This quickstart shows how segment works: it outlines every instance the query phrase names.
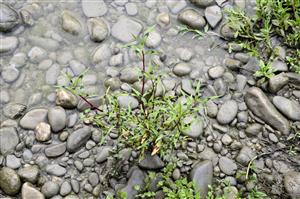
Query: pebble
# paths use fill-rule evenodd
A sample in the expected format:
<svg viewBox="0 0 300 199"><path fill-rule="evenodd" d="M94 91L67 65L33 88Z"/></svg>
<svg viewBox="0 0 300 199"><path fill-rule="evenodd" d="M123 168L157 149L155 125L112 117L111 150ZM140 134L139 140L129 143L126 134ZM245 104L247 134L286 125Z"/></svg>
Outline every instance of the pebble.
<svg viewBox="0 0 300 199"><path fill-rule="evenodd" d="M19 191L21 187L21 181L18 175L13 169L6 167L2 167L0 170L0 187L3 191L4 193L9 195L12 196L13 196L20 192Z"/></svg>
<svg viewBox="0 0 300 199"><path fill-rule="evenodd" d="M150 48L157 48L160 44L162 39L160 33L156 31L151 31L153 32L150 32L146 40L145 45Z"/></svg>
<svg viewBox="0 0 300 199"><path fill-rule="evenodd" d="M195 139L202 135L204 130L204 127L202 119L199 117L193 118L195 117L191 116L189 117L188 117L183 120L185 124L190 124L189 128L184 131L184 134L190 137Z"/></svg>
<svg viewBox="0 0 300 199"><path fill-rule="evenodd" d="M33 166L29 165L25 167L20 169L18 172L18 174L22 180L28 182L33 183L33 184L37 182L39 174L39 168L35 165Z"/></svg>
<svg viewBox="0 0 300 199"><path fill-rule="evenodd" d="M19 123L22 128L27 129L34 130L39 123L41 122L45 122L47 118L48 110L46 109L40 108L36 108L38 109L33 109L26 113L21 119Z"/></svg>
<svg viewBox="0 0 300 199"><path fill-rule="evenodd" d="M219 166L222 172L226 174L227 175L233 175L235 174L237 170L237 166L235 162L233 160L226 157L221 157L219 160Z"/></svg>
<svg viewBox="0 0 300 199"><path fill-rule="evenodd" d="M69 194L72 190L72 188L69 182L68 181L64 181L61 186L60 189L60 195L65 196Z"/></svg>
<svg viewBox="0 0 300 199"><path fill-rule="evenodd" d="M50 198L58 194L60 186L59 188L59 185L57 183L52 181L49 181L47 182L42 186L41 191L45 196L46 198Z"/></svg>
<svg viewBox="0 0 300 199"><path fill-rule="evenodd" d="M49 164L51 165L47 165L46 168L46 172L51 175L58 176L58 177L63 176L66 174L67 170L63 167L57 164Z"/></svg>
<svg viewBox="0 0 300 199"><path fill-rule="evenodd" d="M3 110L3 114L7 117L11 119L16 119L22 116L24 113L27 107L25 105L17 103L10 103L5 106L4 106Z"/></svg>
<svg viewBox="0 0 300 199"><path fill-rule="evenodd" d="M140 169L136 168L132 171L127 183L126 182L126 186L119 191L121 192L125 192L127 197L127 199L134 199L138 192L135 188L136 186L143 187L144 185L144 179L146 176Z"/></svg>
<svg viewBox="0 0 300 199"><path fill-rule="evenodd" d="M134 3L126 3L125 7L126 11L127 14L131 16L137 15L138 13L138 8L136 4Z"/></svg>
<svg viewBox="0 0 300 199"><path fill-rule="evenodd" d="M139 167L144 168L142 169L153 170L160 169L164 167L164 163L160 158L158 155L151 155L147 153L147 155L146 153L144 159L142 159L139 163Z"/></svg>
<svg viewBox="0 0 300 199"><path fill-rule="evenodd" d="M75 95L68 91L61 89L62 90L58 90L56 94L56 105L60 106L64 108L70 109L75 108L77 107L78 101L77 97Z"/></svg>
<svg viewBox="0 0 300 199"><path fill-rule="evenodd" d="M222 77L225 71L225 69L223 67L219 66L214 66L216 67L212 67L208 70L208 74L211 79L217 79Z"/></svg>
<svg viewBox="0 0 300 199"><path fill-rule="evenodd" d="M13 36L10 36L6 37L0 37L0 41L1 45L0 46L0 54L3 53L10 54L14 52L18 46L19 45L19 41L17 37ZM0 22L0 26L1 28L1 24ZM0 11L1 13L1 9Z"/></svg>
<svg viewBox="0 0 300 199"><path fill-rule="evenodd" d="M6 166L12 169L17 169L21 167L21 162L19 158L18 158L14 155L7 155L6 158Z"/></svg>
<svg viewBox="0 0 300 199"><path fill-rule="evenodd" d="M58 132L64 129L66 125L67 120L67 116L65 110L61 107L59 106L55 106L57 107L52 107L48 109L48 119L50 126L51 124L51 128L54 132Z"/></svg>
<svg viewBox="0 0 300 199"><path fill-rule="evenodd" d="M67 140L67 150L70 152L74 152L76 151L88 141L91 136L91 131L90 127L86 126L84 126L84 127L77 130L70 134Z"/></svg>
<svg viewBox="0 0 300 199"><path fill-rule="evenodd" d="M16 129L12 127L6 127L2 128L1 126L0 131L0 142L1 140L0 150L1 154L6 155L6 154L10 154L14 152L15 148L19 142L19 137Z"/></svg>
<svg viewBox="0 0 300 199"><path fill-rule="evenodd" d="M196 5L197 6L202 7L206 7L215 3L215 0L190 0L191 2L192 3Z"/></svg>
<svg viewBox="0 0 300 199"><path fill-rule="evenodd" d="M189 64L183 63L178 63L178 65L177 63L173 69L174 74L176 74L178 76L183 76L188 75L191 71L192 70Z"/></svg>
<svg viewBox="0 0 300 199"><path fill-rule="evenodd" d="M22 199L45 199L44 195L31 184L32 183L25 182L22 187L21 193L22 197Z"/></svg>
<svg viewBox="0 0 300 199"><path fill-rule="evenodd" d="M296 102L288 99L284 97L280 96L275 96L272 101L276 108L289 119L296 121L300 121L300 107L299 103Z"/></svg>
<svg viewBox="0 0 300 199"><path fill-rule="evenodd" d="M107 13L108 9L106 4L104 0L91 1L89 0L82 0L81 3L82 9L86 17L96 17L103 16Z"/></svg>
<svg viewBox="0 0 300 199"><path fill-rule="evenodd" d="M182 10L187 6L187 4L185 0L179 0L175 1L171 0L166 0L166 4L173 14L177 14L178 13Z"/></svg>
<svg viewBox="0 0 300 199"><path fill-rule="evenodd" d="M60 156L65 153L66 149L66 143L64 143L66 142L62 143L51 145L45 149L45 154L46 156L51 158Z"/></svg>
<svg viewBox="0 0 300 199"><path fill-rule="evenodd" d="M35 137L37 140L42 142L47 141L51 138L51 129L50 125L44 122L39 122L41 123L38 123L35 129Z"/></svg>
<svg viewBox="0 0 300 199"><path fill-rule="evenodd" d="M217 115L217 121L221 124L228 124L236 117L238 110L238 106L236 102L237 101L231 100L226 102L220 107L220 108Z"/></svg>
<svg viewBox="0 0 300 199"><path fill-rule="evenodd" d="M90 37L92 41L97 42L101 42L106 39L109 34L109 29L108 24L104 19L100 18L91 18L87 20L87 25Z"/></svg>
<svg viewBox="0 0 300 199"><path fill-rule="evenodd" d="M241 164L245 166L249 165L248 164L251 160L251 159L255 157L255 153L252 150L252 149L247 146L243 146L243 147L239 152L236 158L236 161Z"/></svg>
<svg viewBox="0 0 300 199"><path fill-rule="evenodd" d="M81 31L82 28L80 23L70 12L66 11L65 10L62 14L62 26L63 30L64 30L69 33L73 35L78 35Z"/></svg>
<svg viewBox="0 0 300 199"><path fill-rule="evenodd" d="M29 59L32 63L38 64L39 63L47 57L47 52L43 49L39 47L35 46L33 47L29 50L29 51L27 55Z"/></svg>
<svg viewBox="0 0 300 199"><path fill-rule="evenodd" d="M219 6L215 5L211 6L210 6L205 9L205 17L207 21L212 28L215 28L217 25L222 19L222 12Z"/></svg>
<svg viewBox="0 0 300 199"><path fill-rule="evenodd" d="M288 84L289 80L289 79L284 73L280 73L280 74L274 76L269 79L269 82L268 87L270 91L270 92L275 93L276 93L280 90L286 85Z"/></svg>
<svg viewBox="0 0 300 199"><path fill-rule="evenodd" d="M19 24L19 16L17 12L13 8L6 4L2 3L0 3L0 31L3 32L8 32L10 31Z"/></svg>
<svg viewBox="0 0 300 199"><path fill-rule="evenodd" d="M283 181L285 189L291 197L291 198L296 199L300 196L300 173L295 171L289 171L284 175L284 179Z"/></svg>
<svg viewBox="0 0 300 199"><path fill-rule="evenodd" d="M118 96L117 99L119 104L121 108L126 108L131 107L129 108L134 109L138 107L139 103L137 99L132 96L128 95L120 95L122 96Z"/></svg>
<svg viewBox="0 0 300 199"><path fill-rule="evenodd" d="M192 28L199 29L203 28L206 24L206 22L203 16L199 15L201 14L196 11L197 10L191 9L186 9L179 14L177 18L178 20L179 21L184 24L191 27Z"/></svg>
<svg viewBox="0 0 300 199"><path fill-rule="evenodd" d="M262 128L263 126L261 124L256 123L248 125L246 129L245 128L245 133L249 136L257 136L261 131L262 133Z"/></svg>

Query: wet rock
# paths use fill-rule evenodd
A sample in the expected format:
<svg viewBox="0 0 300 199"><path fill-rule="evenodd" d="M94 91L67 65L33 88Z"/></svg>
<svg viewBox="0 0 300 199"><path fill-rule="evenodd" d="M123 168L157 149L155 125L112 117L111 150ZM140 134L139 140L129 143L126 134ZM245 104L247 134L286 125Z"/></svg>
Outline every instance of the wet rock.
<svg viewBox="0 0 300 199"><path fill-rule="evenodd" d="M80 23L70 12L64 11L62 14L62 26L63 30L69 33L74 35L78 35L81 31L82 28Z"/></svg>
<svg viewBox="0 0 300 199"><path fill-rule="evenodd" d="M42 142L45 141L49 140L51 137L51 129L50 125L44 122L40 122L39 125L38 123L35 129L35 136L37 140Z"/></svg>
<svg viewBox="0 0 300 199"><path fill-rule="evenodd" d="M150 48L154 48L158 47L161 42L162 39L160 33L156 31L152 31L154 32L150 32L146 40L145 45Z"/></svg>
<svg viewBox="0 0 300 199"><path fill-rule="evenodd" d="M300 173L295 171L290 171L284 175L284 186L286 190L291 197L292 199L296 199L300 197Z"/></svg>
<svg viewBox="0 0 300 199"><path fill-rule="evenodd" d="M72 190L72 188L69 182L68 181L64 181L61 186L60 189L60 195L65 196L69 194Z"/></svg>
<svg viewBox="0 0 300 199"><path fill-rule="evenodd" d="M300 107L299 103L296 102L288 99L284 97L279 96L275 96L272 101L276 108L289 119L296 121L300 121Z"/></svg>
<svg viewBox="0 0 300 199"><path fill-rule="evenodd" d="M9 54L14 52L18 46L19 42L18 38L13 36L6 37L2 36L4 37L0 37L0 44L1 42L0 49L0 53L4 53Z"/></svg>
<svg viewBox="0 0 300 199"><path fill-rule="evenodd" d="M0 187L4 192L5 193L11 196L15 195L20 192L19 191L21 187L21 181L19 177L16 172L12 169L7 167L2 167L0 170Z"/></svg>
<svg viewBox="0 0 300 199"><path fill-rule="evenodd" d="M107 13L108 9L106 4L105 1L101 0L94 1L86 0L82 0L81 2L83 13L84 11L85 16L90 17L97 17L105 15Z"/></svg>
<svg viewBox="0 0 300 199"><path fill-rule="evenodd" d="M67 149L69 152L73 152L77 151L80 147L84 145L91 136L91 131L90 127L86 126L77 130L72 133L71 134L68 138L67 143Z"/></svg>
<svg viewBox="0 0 300 199"><path fill-rule="evenodd" d="M196 190L200 192L201 198L206 198L208 191L208 185L210 185L212 184L213 174L213 165L211 161L209 160L205 160L195 165L190 174L190 180L194 181L196 186Z"/></svg>
<svg viewBox="0 0 300 199"><path fill-rule="evenodd" d="M40 122L45 122L47 118L48 110L46 109L40 108L36 108L38 109L34 109L26 113L21 119L19 123L22 128L27 129L34 130L36 127Z"/></svg>
<svg viewBox="0 0 300 199"><path fill-rule="evenodd" d="M96 42L100 42L106 39L106 38L109 34L109 29L107 23L104 19L100 18L91 18L87 20L87 25L91 40Z"/></svg>
<svg viewBox="0 0 300 199"><path fill-rule="evenodd" d="M27 182L23 184L22 189L22 199L45 199L44 195L39 191L31 184Z"/></svg>
<svg viewBox="0 0 300 199"><path fill-rule="evenodd" d="M58 176L58 177L63 176L66 174L67 170L63 167L57 164L50 164L52 165L47 165L46 168L46 172L51 175Z"/></svg>
<svg viewBox="0 0 300 199"><path fill-rule="evenodd" d="M278 91L286 85L288 84L289 80L289 78L283 73L276 75L270 78L269 81L268 87L271 92L274 93L278 92Z"/></svg>
<svg viewBox="0 0 300 199"><path fill-rule="evenodd" d="M1 154L5 155L8 154L12 153L15 149L15 148L19 142L19 139L18 134L15 128L11 127L3 127L5 128L0 128L0 150Z"/></svg>
<svg viewBox="0 0 300 199"><path fill-rule="evenodd" d="M262 128L263 126L261 124L255 123L250 125L245 129L245 133L249 136L257 136L261 131L262 133Z"/></svg>
<svg viewBox="0 0 300 199"><path fill-rule="evenodd" d="M111 155L112 149L112 147L110 146L103 146L99 148L98 151L96 159L96 162L101 163L107 160L107 158Z"/></svg>
<svg viewBox="0 0 300 199"><path fill-rule="evenodd" d="M54 132L58 132L65 128L67 120L67 116L65 111L62 107L58 106L54 107L49 108L48 113L48 120L51 127Z"/></svg>
<svg viewBox="0 0 300 199"><path fill-rule="evenodd" d="M247 106L254 114L267 123L284 134L288 134L290 129L289 123L287 119L282 116L276 109L263 92L262 90L256 87L251 87L247 92L245 96L245 101L247 105Z"/></svg>
<svg viewBox="0 0 300 199"><path fill-rule="evenodd" d="M11 119L16 119L22 116L24 113L27 107L25 105L17 103L10 103L6 105L3 109L3 114L7 117Z"/></svg>
<svg viewBox="0 0 300 199"><path fill-rule="evenodd" d="M70 92L65 90L59 90L58 92L57 90L56 97L56 105L60 106L64 108L76 108L77 104L78 104L78 100L76 96Z"/></svg>
<svg viewBox="0 0 300 199"><path fill-rule="evenodd" d="M46 156L51 158L60 156L61 155L65 153L66 149L66 144L65 142L63 143L52 145L51 145L45 149L45 154Z"/></svg>
<svg viewBox="0 0 300 199"><path fill-rule="evenodd" d="M186 25L196 29L200 29L204 27L206 24L206 22L203 16L199 15L201 14L196 11L197 10L191 9L186 9L179 14L177 18L180 22Z"/></svg>
<svg viewBox="0 0 300 199"><path fill-rule="evenodd" d="M197 6L202 7L206 7L215 3L215 0L191 0L189 1Z"/></svg>
<svg viewBox="0 0 300 199"><path fill-rule="evenodd" d="M173 69L173 73L177 75L178 76L183 76L188 75L191 71L192 70L190 66L191 65L189 65L185 63L178 63L178 65L177 63Z"/></svg>
<svg viewBox="0 0 300 199"><path fill-rule="evenodd" d="M251 160L251 159L255 157L255 154L252 150L252 149L247 146L244 146L240 151L236 158L236 161L241 164L245 166L249 165L248 164Z"/></svg>
<svg viewBox="0 0 300 199"><path fill-rule="evenodd" d="M134 39L133 35L134 36L138 36L142 30L143 26L138 22L129 18L128 18L124 16L120 16L118 20L112 27L112 36L124 43L132 42Z"/></svg>
<svg viewBox="0 0 300 199"><path fill-rule="evenodd" d="M50 181L47 182L42 186L41 191L44 195L46 198L50 198L58 194L60 186L59 188L59 186L56 182Z"/></svg>
<svg viewBox="0 0 300 199"><path fill-rule="evenodd" d="M166 4L173 14L176 14L186 7L187 4L185 0L179 0L175 1L171 0L166 0Z"/></svg>
<svg viewBox="0 0 300 199"><path fill-rule="evenodd" d="M127 199L134 199L138 192L135 188L136 186L143 187L144 185L144 178L146 177L144 173L139 169L135 168L132 172L132 173L125 187L120 190L119 192L125 192L127 196Z"/></svg>
<svg viewBox="0 0 300 199"><path fill-rule="evenodd" d="M237 170L237 166L235 162L232 160L226 157L221 157L219 160L219 166L222 172L226 174L227 175L233 175L235 174Z"/></svg>
<svg viewBox="0 0 300 199"><path fill-rule="evenodd" d="M222 12L219 6L215 5L214 6L210 6L205 9L205 17L207 21L212 28L215 28L217 25L222 19Z"/></svg>
<svg viewBox="0 0 300 199"><path fill-rule="evenodd" d="M237 105L236 101L232 100L225 102L221 107L218 112L217 117L217 121L221 124L228 124L236 117L238 109L238 105Z"/></svg>
<svg viewBox="0 0 300 199"><path fill-rule="evenodd" d="M189 116L191 117L188 117L184 119L184 123L189 124L190 124L190 126L186 131L185 129L184 134L192 138L197 138L201 135L203 134L203 122L201 118L199 117L193 118L195 117Z"/></svg>
<svg viewBox="0 0 300 199"><path fill-rule="evenodd" d="M20 169L18 172L18 174L23 181L28 182L35 184L37 181L39 174L39 168L36 166L30 166L32 165L25 167Z"/></svg>
<svg viewBox="0 0 300 199"><path fill-rule="evenodd" d="M119 104L121 108L126 108L131 107L129 108L134 109L138 107L139 103L137 99L132 96L128 95L121 95L120 97L119 95L117 99Z"/></svg>
<svg viewBox="0 0 300 199"><path fill-rule="evenodd" d="M8 32L12 30L12 29L18 25L19 21L19 16L17 12L12 8L8 5L3 3L0 3L0 31L3 32Z"/></svg>
<svg viewBox="0 0 300 199"><path fill-rule="evenodd" d="M148 153L146 154L145 155L144 159L139 162L139 167L144 168L142 169L153 170L160 169L164 167L164 163L160 158L158 155L152 155Z"/></svg>

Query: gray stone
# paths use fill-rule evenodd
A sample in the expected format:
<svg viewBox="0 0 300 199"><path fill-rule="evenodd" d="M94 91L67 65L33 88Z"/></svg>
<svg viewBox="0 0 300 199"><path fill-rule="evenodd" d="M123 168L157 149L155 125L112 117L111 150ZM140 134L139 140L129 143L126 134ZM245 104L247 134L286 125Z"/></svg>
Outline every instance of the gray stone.
<svg viewBox="0 0 300 199"><path fill-rule="evenodd" d="M233 160L226 157L221 157L219 160L219 166L222 172L226 174L227 175L233 175L235 174L237 170L237 166L235 162Z"/></svg>
<svg viewBox="0 0 300 199"><path fill-rule="evenodd" d="M280 96L275 96L272 101L276 108L289 119L296 121L300 121L300 107L299 103L296 102L288 99L284 97Z"/></svg>
<svg viewBox="0 0 300 199"><path fill-rule="evenodd" d="M226 145L226 146L231 144L233 140L232 139L230 135L226 134L223 135L221 140L224 145Z"/></svg>
<svg viewBox="0 0 300 199"><path fill-rule="evenodd" d="M8 83L11 83L18 79L20 72L17 68L13 67L9 66L11 67L4 67L1 73L1 75L4 81Z"/></svg>
<svg viewBox="0 0 300 199"><path fill-rule="evenodd" d="M106 39L106 38L109 34L109 30L107 22L104 19L100 18L91 18L87 20L87 25L91 40L96 42L100 42Z"/></svg>
<svg viewBox="0 0 300 199"><path fill-rule="evenodd" d="M196 186L196 190L200 192L201 198L206 198L208 191L208 186L212 184L213 174L213 165L211 161L207 160L205 160L195 165L192 170L190 174L190 180L194 181Z"/></svg>
<svg viewBox="0 0 300 199"><path fill-rule="evenodd" d="M43 49L39 47L35 46L33 47L32 47L28 53L29 60L33 63L37 64L38 63L45 59L47 56L47 52Z"/></svg>
<svg viewBox="0 0 300 199"><path fill-rule="evenodd" d="M298 199L300 196L300 173L295 171L290 171L284 175L284 186L286 190L291 197L293 199Z"/></svg>
<svg viewBox="0 0 300 199"><path fill-rule="evenodd" d="M213 101L209 100L206 104L207 116L208 114L208 116L213 118L217 116L218 111L218 107Z"/></svg>
<svg viewBox="0 0 300 199"><path fill-rule="evenodd" d="M77 106L77 108L79 111L83 111L89 108L91 108L91 104L90 106L91 103L94 107L99 107L103 102L103 97L101 96L97 96L93 97L90 97L86 98L89 102L90 104L88 104L85 100L81 99L80 98L79 102Z"/></svg>
<svg viewBox="0 0 300 199"><path fill-rule="evenodd" d="M251 124L245 129L245 133L249 136L257 136L261 131L262 133L262 127L264 127L260 124L256 123L252 124Z"/></svg>
<svg viewBox="0 0 300 199"><path fill-rule="evenodd" d="M227 67L232 70L236 70L240 68L242 64L240 61L229 57L230 58L225 58L225 61L224 62Z"/></svg>
<svg viewBox="0 0 300 199"><path fill-rule="evenodd" d="M36 126L35 131L35 136L36 140L41 141L41 142L48 141L51 137L51 129L50 125L44 122L41 122Z"/></svg>
<svg viewBox="0 0 300 199"><path fill-rule="evenodd" d="M215 28L222 19L222 12L219 6L215 5L211 6L210 6L205 9L205 17L209 24L212 28Z"/></svg>
<svg viewBox="0 0 300 199"><path fill-rule="evenodd" d="M45 122L47 118L48 110L46 109L40 108L35 109L31 110L24 115L21 119L19 123L22 128L27 129L34 130L39 123L41 122Z"/></svg>
<svg viewBox="0 0 300 199"><path fill-rule="evenodd" d="M28 35L28 39L33 46L39 46L46 49L47 50L51 51L55 51L59 49L60 45L60 43L58 41L54 40L55 39L41 37L35 36L30 35L29 37Z"/></svg>
<svg viewBox="0 0 300 199"><path fill-rule="evenodd" d="M70 12L66 11L65 10L62 14L62 26L63 30L64 30L69 33L74 35L78 35L81 31L82 28L80 23Z"/></svg>
<svg viewBox="0 0 300 199"><path fill-rule="evenodd" d="M245 96L245 101L247 105L248 108L258 117L276 129L280 131L284 134L288 134L290 129L289 123L287 119L282 116L276 109L263 92L262 90L256 87L251 87L247 92Z"/></svg>
<svg viewBox="0 0 300 199"><path fill-rule="evenodd" d="M238 106L236 102L237 101L231 100L229 101L228 101L223 104L222 105L218 112L217 117L217 121L221 124L228 124L236 117L238 109Z"/></svg>
<svg viewBox="0 0 300 199"><path fill-rule="evenodd" d="M166 4L173 14L177 14L178 13L187 6L187 4L185 0L176 0L178 1L170 0L166 0Z"/></svg>
<svg viewBox="0 0 300 199"><path fill-rule="evenodd" d="M127 14L131 16L133 16L137 14L138 14L138 8L136 4L134 3L126 3L125 7L126 11Z"/></svg>
<svg viewBox="0 0 300 199"><path fill-rule="evenodd" d="M284 72L288 71L288 67L286 63L278 59L275 59L271 64L272 69L275 71L280 72Z"/></svg>
<svg viewBox="0 0 300 199"><path fill-rule="evenodd" d="M214 67L213 67L208 70L208 74L210 78L215 79L222 77L225 71L226 70L222 67L220 66L216 66Z"/></svg>
<svg viewBox="0 0 300 199"><path fill-rule="evenodd" d="M16 119L23 115L27 107L25 105L17 103L10 103L5 106L4 106L3 110L3 114L7 117L11 119Z"/></svg>
<svg viewBox="0 0 300 199"><path fill-rule="evenodd" d="M203 16L199 15L201 14L196 11L197 10L191 9L186 9L179 14L177 18L178 20L179 21L184 24L193 28L199 29L204 27L206 24L206 22Z"/></svg>
<svg viewBox="0 0 300 199"><path fill-rule="evenodd" d="M269 82L268 87L270 91L270 92L275 93L277 92L286 85L288 84L289 80L289 79L284 73L280 73L280 74L274 76L269 79Z"/></svg>
<svg viewBox="0 0 300 199"><path fill-rule="evenodd" d="M190 61L194 55L193 51L191 49L187 48L178 48L177 47L176 52L179 56L180 59L186 62Z"/></svg>
<svg viewBox="0 0 300 199"><path fill-rule="evenodd" d="M63 167L57 164L50 164L52 165L47 165L46 167L46 171L48 174L58 176L58 177L63 176L66 174L67 170Z"/></svg>
<svg viewBox="0 0 300 199"><path fill-rule="evenodd" d="M86 70L86 66L80 62L76 60L70 60L69 63L69 65L71 69L75 76L79 76L81 74Z"/></svg>
<svg viewBox="0 0 300 199"><path fill-rule="evenodd" d="M27 182L23 184L22 189L22 199L45 199L44 195L39 191L31 184Z"/></svg>
<svg viewBox="0 0 300 199"><path fill-rule="evenodd" d="M128 18L124 16L120 16L118 20L112 27L112 36L124 43L132 42L134 39L133 35L134 36L138 36L142 30L143 26L138 22L132 19Z"/></svg>
<svg viewBox="0 0 300 199"><path fill-rule="evenodd" d="M144 159L142 159L139 163L139 167L144 168L142 169L153 170L160 169L164 167L164 163L160 158L158 155L152 155L148 153L146 153Z"/></svg>
<svg viewBox="0 0 300 199"><path fill-rule="evenodd" d="M107 158L111 155L112 149L112 147L110 146L104 146L100 147L97 151L98 151L96 159L96 162L101 163L107 160Z"/></svg>
<svg viewBox="0 0 300 199"><path fill-rule="evenodd" d="M94 1L86 0L82 0L81 2L83 13L84 11L85 16L90 17L97 17L105 15L107 13L108 9L106 4L105 1L101 0Z"/></svg>
<svg viewBox="0 0 300 199"><path fill-rule="evenodd" d="M67 116L65 111L62 107L58 106L54 107L52 107L48 109L48 120L51 127L54 132L58 132L64 129L66 125L67 120Z"/></svg>
<svg viewBox="0 0 300 199"><path fill-rule="evenodd" d="M72 190L72 188L69 182L68 181L64 181L61 186L60 189L60 195L65 196L69 194Z"/></svg>
<svg viewBox="0 0 300 199"><path fill-rule="evenodd" d="M18 174L23 181L28 182L35 184L37 181L39 174L39 168L36 166L30 166L32 165L25 167L20 169L18 172Z"/></svg>
<svg viewBox="0 0 300 199"><path fill-rule="evenodd" d="M236 161L241 164L245 166L247 166L250 161L255 157L255 152L251 151L253 150L247 146L243 146L243 147L240 151L236 158Z"/></svg>
<svg viewBox="0 0 300 199"><path fill-rule="evenodd" d="M68 138L67 143L67 149L69 152L73 152L77 151L80 147L84 145L91 136L91 128L87 126L84 126L84 127L77 130L72 133L71 134Z"/></svg>
<svg viewBox="0 0 300 199"><path fill-rule="evenodd" d="M12 8L8 5L3 3L0 3L0 31L3 32L8 32L10 31L19 24L19 16L17 12Z"/></svg>
<svg viewBox="0 0 300 199"><path fill-rule="evenodd" d="M134 199L138 192L135 188L136 186L143 187L145 183L144 182L144 178L146 177L144 173L139 169L135 168L132 172L132 173L125 187L120 190L120 192L125 192L127 196L127 199Z"/></svg>
<svg viewBox="0 0 300 199"><path fill-rule="evenodd" d="M197 6L202 7L206 7L211 5L215 3L215 0L191 0L189 1Z"/></svg>
<svg viewBox="0 0 300 199"><path fill-rule="evenodd" d="M42 186L41 191L44 195L46 198L50 198L58 194L60 186L59 188L59 186L56 182L50 181L48 181Z"/></svg>
<svg viewBox="0 0 300 199"><path fill-rule="evenodd" d="M226 23L222 25L220 31L220 32L223 37L224 38L230 40L228 39L232 39L235 38L234 33L235 33L230 27L228 24L229 23Z"/></svg>
<svg viewBox="0 0 300 199"><path fill-rule="evenodd" d="M213 84L214 90L215 88L216 94L220 97L221 97L225 95L227 91L227 83L221 78L219 78L215 80Z"/></svg>
<svg viewBox="0 0 300 199"><path fill-rule="evenodd" d="M56 105L61 106L64 108L76 108L78 103L78 100L76 96L70 92L62 89L60 90L58 90L56 94Z"/></svg>
<svg viewBox="0 0 300 199"><path fill-rule="evenodd" d="M54 85L57 84L58 77L60 73L60 66L58 64L54 64L49 68L48 69L45 74L45 82L50 85Z"/></svg>
<svg viewBox="0 0 300 199"><path fill-rule="evenodd" d="M136 67L127 67L123 69L122 69L120 73L121 73L120 78L121 81L129 83L133 83L139 80L140 72L138 68Z"/></svg>
<svg viewBox="0 0 300 199"><path fill-rule="evenodd" d="M0 41L1 45L0 46L0 54L3 53L9 54L14 52L16 49L19 43L19 41L17 37L13 36L10 36L6 37L0 37Z"/></svg>
<svg viewBox="0 0 300 199"><path fill-rule="evenodd" d="M45 149L45 155L48 157L53 158L51 157L56 157L60 156L65 153L66 149L66 144L65 142L63 143L51 145Z"/></svg>
<svg viewBox="0 0 300 199"><path fill-rule="evenodd" d="M123 54L121 53L114 55L110 58L109 65L112 66L121 66L123 63Z"/></svg>
<svg viewBox="0 0 300 199"><path fill-rule="evenodd" d="M10 100L10 95L7 90L2 89L1 91L0 89L0 104L5 104L9 102Z"/></svg>
<svg viewBox="0 0 300 199"><path fill-rule="evenodd" d="M0 170L0 187L4 193L9 195L11 196L15 195L20 192L19 191L21 187L21 181L19 177L16 172L12 169L7 167L2 167Z"/></svg>
<svg viewBox="0 0 300 199"><path fill-rule="evenodd" d="M161 42L162 39L160 33L156 31L151 31L153 32L150 32L146 40L145 45L150 48L155 48L159 46Z"/></svg>
<svg viewBox="0 0 300 199"><path fill-rule="evenodd" d="M96 48L92 54L92 62L96 64L105 60L106 60L111 57L111 53L112 54L109 46L107 45L109 44L103 43L105 44L101 45L100 46Z"/></svg>
<svg viewBox="0 0 300 199"><path fill-rule="evenodd" d="M248 80L246 76L238 74L237 76L236 74L236 81L237 81L236 85L237 85L236 87L237 91L242 92L244 89L247 83L247 79Z"/></svg>
<svg viewBox="0 0 300 199"><path fill-rule="evenodd" d="M19 168L21 166L21 162L19 158L18 158L14 155L7 155L6 158L6 166L10 168L15 169Z"/></svg>
<svg viewBox="0 0 300 199"><path fill-rule="evenodd" d="M177 75L178 76L184 76L190 74L191 70L192 72L191 66L185 63L178 63L178 65L177 63L173 69L173 73Z"/></svg>
<svg viewBox="0 0 300 199"><path fill-rule="evenodd" d="M11 127L3 127L5 128L0 128L0 151L2 155L6 155L12 153L15 149L15 148L19 142L19 139L18 134L15 128Z"/></svg>
<svg viewBox="0 0 300 199"><path fill-rule="evenodd" d="M131 107L129 108L134 109L138 107L139 103L137 99L132 96L128 95L120 95L122 96L118 96L117 99L119 104L121 108L126 108Z"/></svg>
<svg viewBox="0 0 300 199"><path fill-rule="evenodd" d="M113 77L113 78L106 79L104 83L105 87L110 89L110 91L113 91L119 89L121 85L121 80L120 82L119 78L117 78Z"/></svg>
<svg viewBox="0 0 300 199"><path fill-rule="evenodd" d="M203 122L201 118L199 117L195 117L191 116L184 119L184 123L189 124L190 124L190 127L184 131L184 134L190 137L195 139L199 137L199 136L203 134L203 128L204 130L203 123Z"/></svg>
<svg viewBox="0 0 300 199"><path fill-rule="evenodd" d="M93 172L89 174L88 180L90 184L94 187L99 183L99 177L97 173Z"/></svg>

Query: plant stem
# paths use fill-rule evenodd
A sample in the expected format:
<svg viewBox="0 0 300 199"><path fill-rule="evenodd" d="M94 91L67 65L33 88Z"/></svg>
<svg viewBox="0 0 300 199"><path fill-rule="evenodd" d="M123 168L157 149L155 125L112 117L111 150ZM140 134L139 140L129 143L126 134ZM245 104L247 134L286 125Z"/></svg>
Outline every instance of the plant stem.
<svg viewBox="0 0 300 199"><path fill-rule="evenodd" d="M142 84L142 92L141 90L142 97L144 95L145 83L145 55L143 50L142 53L142 71L143 75Z"/></svg>
<svg viewBox="0 0 300 199"><path fill-rule="evenodd" d="M90 106L91 110L96 110L100 112L102 112L102 110L101 110L97 107L95 106L84 97L81 95L78 96L83 100Z"/></svg>

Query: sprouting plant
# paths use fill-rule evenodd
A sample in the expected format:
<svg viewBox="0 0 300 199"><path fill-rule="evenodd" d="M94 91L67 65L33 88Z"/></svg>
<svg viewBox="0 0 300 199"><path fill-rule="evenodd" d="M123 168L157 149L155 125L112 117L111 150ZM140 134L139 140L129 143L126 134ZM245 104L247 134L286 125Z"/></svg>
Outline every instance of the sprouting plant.
<svg viewBox="0 0 300 199"><path fill-rule="evenodd" d="M179 33L181 33L183 35L188 33L192 33L194 34L192 38L193 39L200 39L205 36L207 31L208 31L208 26L205 26L204 32L199 31L201 30L191 28L185 25L180 25L178 26L177 26Z"/></svg>
<svg viewBox="0 0 300 199"><path fill-rule="evenodd" d="M274 76L274 71L271 66L270 63L265 64L264 61L260 60L259 65L260 69L259 70L255 72L255 76L269 79L270 78Z"/></svg>

